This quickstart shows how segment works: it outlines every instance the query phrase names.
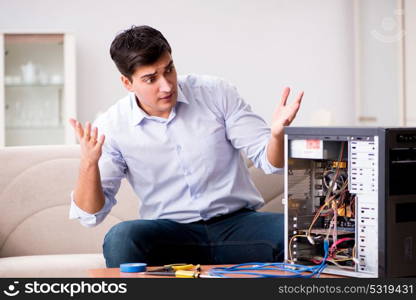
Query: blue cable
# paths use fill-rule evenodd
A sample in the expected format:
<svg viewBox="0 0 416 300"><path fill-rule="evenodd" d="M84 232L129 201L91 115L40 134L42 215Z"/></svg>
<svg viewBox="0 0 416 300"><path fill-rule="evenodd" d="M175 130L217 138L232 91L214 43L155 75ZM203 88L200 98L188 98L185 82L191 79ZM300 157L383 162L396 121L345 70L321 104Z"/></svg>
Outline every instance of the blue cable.
<svg viewBox="0 0 416 300"><path fill-rule="evenodd" d="M277 263L244 263L229 267L219 267L211 269L209 275L226 278L231 278L224 275L228 274L238 274L255 276L255 278L306 278L315 276L319 277L322 272L326 267L326 261L328 257L329 251L329 241L324 239L324 252L325 254L320 264L313 266L306 266L297 264ZM290 275L282 275L268 274L252 272L240 272L243 271L258 271L261 270L271 270L284 271L294 273ZM310 272L310 274L301 274L305 272Z"/></svg>

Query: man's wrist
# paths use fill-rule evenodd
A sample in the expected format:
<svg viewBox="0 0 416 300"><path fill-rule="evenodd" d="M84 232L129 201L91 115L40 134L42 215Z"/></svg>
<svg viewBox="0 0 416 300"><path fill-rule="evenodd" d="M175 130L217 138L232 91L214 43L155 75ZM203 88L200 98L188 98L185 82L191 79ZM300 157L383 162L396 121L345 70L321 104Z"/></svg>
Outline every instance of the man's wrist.
<svg viewBox="0 0 416 300"><path fill-rule="evenodd" d="M98 168L98 161L91 160L87 158L82 158L80 164L80 169L86 171L94 168Z"/></svg>
<svg viewBox="0 0 416 300"><path fill-rule="evenodd" d="M274 126L272 129L271 134L273 138L278 139L282 139L284 134L284 126L282 125L277 125L279 126Z"/></svg>

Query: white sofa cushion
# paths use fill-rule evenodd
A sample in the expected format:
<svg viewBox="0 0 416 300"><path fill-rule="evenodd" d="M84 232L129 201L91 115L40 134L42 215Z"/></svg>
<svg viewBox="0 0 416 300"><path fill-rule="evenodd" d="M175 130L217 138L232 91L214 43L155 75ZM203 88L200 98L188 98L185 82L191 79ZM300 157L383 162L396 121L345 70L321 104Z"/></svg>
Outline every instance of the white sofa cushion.
<svg viewBox="0 0 416 300"><path fill-rule="evenodd" d="M105 261L103 256L100 252L96 254L72 254L50 255L42 255L20 256L0 258L0 277L88 277L87 269L104 268L105 266Z"/></svg>

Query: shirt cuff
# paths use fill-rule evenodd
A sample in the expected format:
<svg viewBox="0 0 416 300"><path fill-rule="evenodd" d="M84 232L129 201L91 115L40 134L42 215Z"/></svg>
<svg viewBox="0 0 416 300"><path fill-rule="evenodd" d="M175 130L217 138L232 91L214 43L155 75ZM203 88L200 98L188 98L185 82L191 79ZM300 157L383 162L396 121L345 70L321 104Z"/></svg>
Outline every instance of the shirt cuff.
<svg viewBox="0 0 416 300"><path fill-rule="evenodd" d="M267 155L266 156L265 161L266 163L265 170L264 170L266 174L283 174L284 168L278 168L272 165L268 160Z"/></svg>
<svg viewBox="0 0 416 300"><path fill-rule="evenodd" d="M92 227L96 225L97 223L97 219L95 214L91 214L86 212L77 206L77 205L74 200L74 191L72 191L71 194L71 202L69 214L69 219L80 219L80 222L83 226L88 227Z"/></svg>
<svg viewBox="0 0 416 300"><path fill-rule="evenodd" d="M263 165L263 169L266 174L283 174L284 168L278 168L271 164L269 160L268 159L267 151L268 143L266 143L264 152L263 159L264 164Z"/></svg>

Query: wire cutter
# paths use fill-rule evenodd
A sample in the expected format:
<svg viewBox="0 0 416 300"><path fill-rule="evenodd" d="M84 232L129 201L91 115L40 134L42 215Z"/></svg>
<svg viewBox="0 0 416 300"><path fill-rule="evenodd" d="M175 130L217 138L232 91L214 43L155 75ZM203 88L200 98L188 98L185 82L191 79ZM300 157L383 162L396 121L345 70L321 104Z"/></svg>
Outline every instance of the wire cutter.
<svg viewBox="0 0 416 300"><path fill-rule="evenodd" d="M199 264L195 266L196 265L190 264L180 263L178 264L174 264L164 265L163 267L147 271L149 272L147 273L160 272L173 272L187 270L192 270L198 272L202 271L201 270L201 268Z"/></svg>

